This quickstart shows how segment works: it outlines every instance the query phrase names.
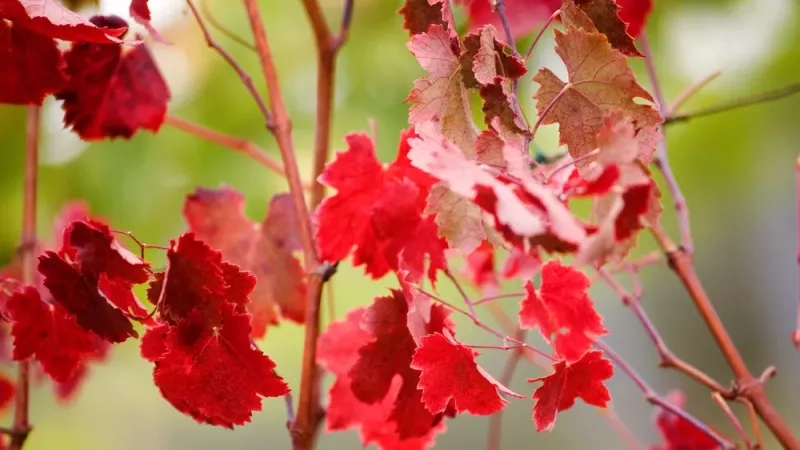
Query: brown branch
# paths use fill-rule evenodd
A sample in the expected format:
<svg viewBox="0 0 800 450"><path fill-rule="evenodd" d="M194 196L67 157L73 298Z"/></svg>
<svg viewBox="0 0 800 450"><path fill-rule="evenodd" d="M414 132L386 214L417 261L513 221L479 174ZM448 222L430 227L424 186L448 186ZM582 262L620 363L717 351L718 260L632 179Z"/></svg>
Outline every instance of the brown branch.
<svg viewBox="0 0 800 450"><path fill-rule="evenodd" d="M226 62L230 66L234 69L245 86L255 101L266 122L268 129L273 127L271 114L266 105L261 95L256 88L251 78L229 53L216 43L216 41L211 37L210 33L192 0L186 0L189 7L201 30L208 47L212 49L220 55Z"/></svg>
<svg viewBox="0 0 800 450"><path fill-rule="evenodd" d="M668 190L672 198L677 217L682 247L690 256L693 252L693 241L691 232L689 207L670 165L666 145L666 137L664 136L657 146L653 162L662 174ZM645 59L645 63L659 111L662 116L667 116L667 106L661 89L648 41L644 32L639 39Z"/></svg>
<svg viewBox="0 0 800 450"><path fill-rule="evenodd" d="M616 366L626 374L642 392L647 402L679 417L685 420L712 439L725 449L732 450L736 448L734 444L714 431L702 422L681 408L674 405L659 396L646 382L639 373L605 343L597 341L594 346L602 350Z"/></svg>
<svg viewBox="0 0 800 450"><path fill-rule="evenodd" d="M797 83L778 89L759 94L738 99L692 112L683 114L671 115L665 118L664 125L672 124L680 122L686 122L692 119L703 117L730 111L736 109L782 99L800 92L800 83Z"/></svg>
<svg viewBox="0 0 800 450"><path fill-rule="evenodd" d="M24 176L22 224L22 233L20 247L22 270L22 283L28 285L34 285L36 273L36 239L38 172L38 157L41 115L41 108L37 106L29 106L27 113ZM10 450L21 450L31 430L31 426L29 422L29 412L30 368L29 361L19 361L18 368L17 384L15 392L15 405L11 437Z"/></svg>
<svg viewBox="0 0 800 450"><path fill-rule="evenodd" d="M291 429L292 442L294 450L309 450L314 447L315 439L323 415L319 403L319 379L316 361L317 342L319 334L320 308L322 286L331 268L327 265L319 266L312 233L309 209L305 201L303 190L291 134L291 122L283 100L278 76L268 39L257 0L243 0L256 45L274 120L268 124L277 142L285 168L289 184L290 192L298 218L302 243L305 269L308 276L307 287L305 329L301 377L296 418Z"/></svg>
<svg viewBox="0 0 800 450"><path fill-rule="evenodd" d="M272 157L254 143L245 139L219 132L190 121L171 115L167 115L164 123L203 139L244 154L248 156L266 168L285 178L286 176L283 164ZM309 183L303 182L304 189L309 190L311 187Z"/></svg>
<svg viewBox="0 0 800 450"><path fill-rule="evenodd" d="M731 422L739 435L745 443L747 450L753 450L753 446L741 423L731 409L724 398L717 392L712 392L712 398L720 407Z"/></svg>
<svg viewBox="0 0 800 450"><path fill-rule="evenodd" d="M736 377L735 383L732 394L750 401L759 416L786 449L795 450L800 450L800 444L783 419L771 404L765 393L762 380L753 376L747 367L741 355L729 335L705 291L695 271L690 255L677 247L659 226L651 226L650 231L666 256L670 267L681 281Z"/></svg>
<svg viewBox="0 0 800 450"><path fill-rule="evenodd" d="M310 208L313 212L325 196L325 188L317 179L322 172L329 158L330 148L330 139L333 111L336 57L340 48L347 39L353 12L353 0L345 0L340 28L337 36L333 35L317 0L302 0L312 26L316 44L318 62L317 77L317 98L315 128L315 140L311 198L310 203Z"/></svg>
<svg viewBox="0 0 800 450"><path fill-rule="evenodd" d="M712 378L697 368L674 355L672 351L668 348L660 334L641 305L639 296L630 293L604 269L599 269L598 274L620 298L625 306L632 310L647 333L649 338L656 348L660 358L659 366L663 368L673 368L709 388L714 392L718 392L726 398L730 399L736 396Z"/></svg>

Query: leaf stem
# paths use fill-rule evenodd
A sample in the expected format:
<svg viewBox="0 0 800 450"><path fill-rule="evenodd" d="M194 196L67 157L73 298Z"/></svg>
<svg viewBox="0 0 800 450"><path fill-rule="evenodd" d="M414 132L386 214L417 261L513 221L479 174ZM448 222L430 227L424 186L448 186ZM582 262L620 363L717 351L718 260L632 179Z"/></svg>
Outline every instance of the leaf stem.
<svg viewBox="0 0 800 450"><path fill-rule="evenodd" d="M690 423L699 430L718 443L723 449L732 450L736 448L734 444L711 429L697 418L687 412L683 409L672 404L661 397L652 389L638 372L606 344L599 340L595 343L595 347L602 350L614 363L617 367L625 373L637 386L642 392L647 402L677 416Z"/></svg>
<svg viewBox="0 0 800 450"><path fill-rule="evenodd" d="M309 209L305 201L301 180L291 134L292 125L282 97L278 76L268 39L257 0L243 0L256 45L272 111L274 115L270 128L277 142L285 168L294 205L298 218L303 248L305 270L308 276L304 341L300 386L298 400L297 416L291 429L292 442L294 450L309 450L313 448L322 416L318 393L319 381L316 358L320 321L320 305L322 289L326 275L329 273L329 265L319 264L313 239Z"/></svg>
<svg viewBox="0 0 800 450"><path fill-rule="evenodd" d="M682 283L735 375L736 380L732 395L746 399L752 403L757 413L777 438L784 448L792 450L800 450L800 443L782 418L772 405L766 395L763 386L763 380L755 377L750 372L737 348L732 341L705 291L695 271L690 255L684 250L679 249L659 226L650 226L650 231L666 256L669 266Z"/></svg>
<svg viewBox="0 0 800 450"><path fill-rule="evenodd" d="M693 252L693 242L691 234L690 216L688 205L672 170L669 161L666 145L666 135L657 146L654 161L655 166L659 169L662 174L673 201L676 212L681 238L681 245L690 256ZM665 102L646 35L643 32L639 39L644 54L646 69L649 76L659 110L662 116L666 116L668 107Z"/></svg>
<svg viewBox="0 0 800 450"><path fill-rule="evenodd" d="M23 195L22 232L20 249L22 268L22 283L28 285L35 285L36 267L36 240L38 173L38 159L41 115L41 108L37 106L29 106L27 112ZM11 439L9 450L21 450L31 430L29 415L30 366L29 360L19 362L18 367L17 384L15 392L15 405Z"/></svg>
<svg viewBox="0 0 800 450"><path fill-rule="evenodd" d="M334 104L335 65L338 52L348 37L353 11L353 0L345 0L343 8L340 28L338 35L334 36L326 21L318 0L303 0L303 4L312 27L315 38L318 62L317 75L317 98L315 126L315 140L310 207L311 211L315 210L325 195L325 187L317 180L329 158L330 148L330 137Z"/></svg>
<svg viewBox="0 0 800 450"><path fill-rule="evenodd" d="M189 7L201 30L208 47L212 49L220 55L226 62L230 66L234 69L245 86L255 101L266 122L268 128L272 128L272 116L265 103L261 95L256 88L250 76L233 58L229 53L216 43L216 42L211 36L201 16L192 0L186 0Z"/></svg>
<svg viewBox="0 0 800 450"><path fill-rule="evenodd" d="M538 129L540 127L547 115L551 110L558 102L562 97L573 85L567 82L558 93L554 97L548 104L539 116L532 130L530 139L533 140Z"/></svg>
<svg viewBox="0 0 800 450"><path fill-rule="evenodd" d="M545 23L540 30L528 49L525 56L524 61L527 66L528 62L536 45L539 41L543 35L546 30L552 23L560 14L561 10L560 9L555 11Z"/></svg>

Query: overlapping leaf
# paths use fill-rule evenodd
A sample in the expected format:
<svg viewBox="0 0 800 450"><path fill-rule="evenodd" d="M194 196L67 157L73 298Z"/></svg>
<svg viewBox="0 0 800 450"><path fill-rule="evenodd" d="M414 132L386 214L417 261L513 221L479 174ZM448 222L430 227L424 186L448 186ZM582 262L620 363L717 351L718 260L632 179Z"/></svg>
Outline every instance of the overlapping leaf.
<svg viewBox="0 0 800 450"><path fill-rule="evenodd" d="M545 264L542 269L542 283L538 293L534 289L530 280L525 284L526 296L522 301L519 319L521 327L529 329L538 328L546 341L553 343L556 353L568 363L574 363L582 358L591 347L597 337L607 334L600 315L596 311L587 291L590 284L589 279L581 272L554 260Z"/></svg>
<svg viewBox="0 0 800 450"><path fill-rule="evenodd" d="M67 79L64 70L66 64L55 40L15 24L7 22L0 17L0 42L4 43L0 48L0 60L3 68L0 72L0 103L41 105L45 97L61 89Z"/></svg>
<svg viewBox="0 0 800 450"><path fill-rule="evenodd" d="M544 116L542 124L559 123L560 142L566 145L573 158L582 157L598 147L596 136L603 126L603 115L614 110L620 110L633 120L637 129L656 125L662 122L662 117L652 106L635 102L636 97L653 102L652 97L637 82L623 54L613 48L604 34L570 26L563 32L555 29L556 51L567 67L568 82L563 82L551 71L543 67L533 78L540 86L535 95L537 111Z"/></svg>
<svg viewBox="0 0 800 450"><path fill-rule="evenodd" d="M336 194L324 200L315 213L318 224L316 236L321 259L332 262L344 259L355 246L354 265L365 265L366 272L377 279L391 270L407 269L416 280L425 273L425 260L429 259L428 278L435 280L437 271L445 267L444 252L447 244L439 237L432 218L422 216L426 197L434 180L408 163L406 156L407 140L413 134L403 133L398 159L386 169L376 158L373 143L364 133L347 135L348 151L338 153L336 159L327 165L320 178L321 182L337 190Z"/></svg>
<svg viewBox="0 0 800 450"><path fill-rule="evenodd" d="M123 46L83 42L73 44L72 48L65 53L67 80L65 88L56 94L57 98L64 101L62 107L65 111L64 124L70 126L83 140L98 140L117 137L130 138L141 128L154 132L158 131L163 123L171 94L147 46L139 45L133 48L123 48ZM117 27L127 27L126 21L116 16L96 16L90 19L92 23Z"/></svg>
<svg viewBox="0 0 800 450"><path fill-rule="evenodd" d="M254 274L257 280L248 309L253 316L253 338L260 338L265 335L267 327L278 324L281 316L302 324L305 317L305 285L303 268L292 253L300 248L297 220L291 198L286 193L273 196L265 220L260 224L254 223L244 215L244 196L233 189L224 187L219 189L198 189L186 199L183 212L190 229L201 240L222 252L223 258Z"/></svg>
<svg viewBox="0 0 800 450"><path fill-rule="evenodd" d="M5 19L39 34L56 39L79 42L88 42L101 44L121 43L120 37L127 31L127 23L95 23L84 19L80 16L64 7L60 2L51 0L0 0L0 18Z"/></svg>

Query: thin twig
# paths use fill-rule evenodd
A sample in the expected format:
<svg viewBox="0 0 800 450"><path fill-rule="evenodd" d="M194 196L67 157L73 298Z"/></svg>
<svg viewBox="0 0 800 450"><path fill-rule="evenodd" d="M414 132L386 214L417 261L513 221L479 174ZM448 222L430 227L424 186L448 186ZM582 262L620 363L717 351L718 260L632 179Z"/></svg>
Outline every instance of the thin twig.
<svg viewBox="0 0 800 450"><path fill-rule="evenodd" d="M227 28L220 23L210 11L210 1L202 1L200 2L203 14L205 18L211 26L224 35L235 42L256 53L256 49L254 45Z"/></svg>
<svg viewBox="0 0 800 450"><path fill-rule="evenodd" d="M304 265L307 276L307 289L305 327L301 376L296 419L291 429L292 442L294 450L311 450L314 446L319 424L323 416L319 402L319 379L316 357L320 320L320 305L323 281L331 268L325 264L319 265L312 233L309 209L305 201L301 180L291 134L291 122L282 97L279 80L257 0L243 0L252 32L254 37L274 119L268 126L277 141L288 179L290 192L298 219L304 256Z"/></svg>
<svg viewBox="0 0 800 450"><path fill-rule="evenodd" d="M475 309L473 301L472 301L456 278L455 278L448 268L444 270L445 275L452 283L454 285L466 304L470 314L474 320L477 319L477 315Z"/></svg>
<svg viewBox="0 0 800 450"><path fill-rule="evenodd" d="M524 355L524 349L520 347L508 355L499 379L498 381L504 386L509 386L513 378L514 373L519 365L520 360ZM488 447L489 450L500 450L502 437L502 424L503 410L491 416L489 420ZM526 335L526 331L517 327L514 334L514 338L520 341L525 341Z"/></svg>
<svg viewBox="0 0 800 450"><path fill-rule="evenodd" d="M199 124L171 115L167 115L164 123L194 135L202 139L209 141L238 152L245 154L266 168L285 178L286 176L284 167L282 163L271 156L251 141L210 129ZM304 189L309 190L311 186L309 183L303 182Z"/></svg>
<svg viewBox="0 0 800 450"><path fill-rule="evenodd" d="M268 128L272 128L272 116L265 103L261 95L256 88L251 78L229 53L216 43L216 41L211 37L210 33L192 0L186 0L188 5L202 32L207 45L215 51L234 69L245 86L255 101L266 122Z"/></svg>
<svg viewBox="0 0 800 450"><path fill-rule="evenodd" d="M779 89L734 100L724 103L684 114L672 115L665 117L664 125L690 121L689 120L721 113L736 109L782 99L800 92L800 83L796 83Z"/></svg>
<svg viewBox="0 0 800 450"><path fill-rule="evenodd" d="M687 203L670 165L666 145L666 135L657 145L654 161L655 166L660 170L672 198L678 221L682 247L690 256L693 252L693 242L691 234L690 215ZM659 111L663 117L667 115L667 108L655 67L652 54L645 32L639 38L645 59L645 63Z"/></svg>
<svg viewBox="0 0 800 450"><path fill-rule="evenodd" d="M615 365L625 373L643 393L646 401L685 420L712 439L725 449L732 450L736 448L734 444L714 431L698 419L681 408L674 405L659 396L647 383L638 372L606 344L600 341L596 341L594 346L603 351Z"/></svg>
<svg viewBox="0 0 800 450"><path fill-rule="evenodd" d="M741 423L723 397L717 392L712 392L712 398L720 407L731 422L739 435L744 440L747 450L753 450L753 446Z"/></svg>
<svg viewBox="0 0 800 450"><path fill-rule="evenodd" d="M37 106L29 106L27 112L25 156L23 190L22 232L20 248L22 269L22 283L26 285L35 285L36 269L36 240L38 173L38 160L41 113L41 108ZM9 450L21 450L30 432L29 413L30 367L29 360L18 362L17 384L15 391L15 405L10 446Z"/></svg>
<svg viewBox="0 0 800 450"><path fill-rule="evenodd" d="M630 450L643 450L647 448L640 444L628 425L623 422L614 409L610 405L605 408L595 408L599 413L603 415L612 427L620 436Z"/></svg>
<svg viewBox="0 0 800 450"><path fill-rule="evenodd" d="M334 102L335 66L338 52L347 39L354 9L353 0L345 0L338 35L334 36L327 23L321 8L317 0L302 0L315 37L318 63L317 74L317 101L316 110L314 159L312 173L312 186L310 202L310 209L314 211L325 196L325 187L317 180L329 158L330 150L330 138L333 115Z"/></svg>
<svg viewBox="0 0 800 450"><path fill-rule="evenodd" d="M560 14L560 9L554 12L542 27L531 44L526 53L524 60L526 66L528 62L536 45L539 41L543 35L545 31Z"/></svg>
<svg viewBox="0 0 800 450"><path fill-rule="evenodd" d="M721 75L721 71L716 71L698 80L686 88L668 108L668 116L675 114L685 103L690 98L710 83Z"/></svg>
<svg viewBox="0 0 800 450"><path fill-rule="evenodd" d="M639 297L630 293L604 269L598 269L598 274L620 298L625 306L632 310L643 327L654 345L660 358L659 366L663 368L672 368L686 375L715 392L718 392L726 398L735 398L734 394L712 378L697 368L674 355L667 345L641 305Z"/></svg>
<svg viewBox="0 0 800 450"><path fill-rule="evenodd" d="M762 380L754 377L747 367L738 349L732 341L728 333L711 302L695 271L691 258L688 254L677 247L659 226L650 226L651 233L666 256L671 269L681 281L736 377L735 390L734 394L750 401L758 414L785 448L792 450L800 450L800 443L784 420L771 404L765 393Z"/></svg>
<svg viewBox="0 0 800 450"><path fill-rule="evenodd" d="M737 400L744 403L747 408L748 412L748 419L751 425L756 443L755 448L760 450L764 449L762 437L760 429L758 422L758 417L754 407L751 402L746 399L741 398Z"/></svg>

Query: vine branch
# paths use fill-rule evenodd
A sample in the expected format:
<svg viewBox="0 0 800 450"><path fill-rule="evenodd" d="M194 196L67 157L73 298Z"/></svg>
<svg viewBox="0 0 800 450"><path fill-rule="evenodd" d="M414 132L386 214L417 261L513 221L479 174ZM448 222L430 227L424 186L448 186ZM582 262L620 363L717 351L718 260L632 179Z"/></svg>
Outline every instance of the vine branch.
<svg viewBox="0 0 800 450"><path fill-rule="evenodd" d="M34 285L36 273L36 239L38 172L38 159L41 113L41 108L37 106L29 106L27 112L23 194L22 231L20 247L20 253L22 268L22 283L28 285ZM30 365L28 360L18 362L17 386L15 392L15 404L10 446L8 450L21 450L31 430L29 418Z"/></svg>
<svg viewBox="0 0 800 450"><path fill-rule="evenodd" d="M681 281L736 377L732 395L746 399L752 404L756 412L786 449L795 450L800 449L800 444L783 419L771 404L765 393L763 386L763 379L756 378L749 370L737 348L734 344L705 291L697 275L689 254L684 250L678 248L659 226L650 226L650 231L666 256L671 269Z"/></svg>
<svg viewBox="0 0 800 450"><path fill-rule="evenodd" d="M310 209L314 211L325 196L325 187L316 180L322 172L329 158L330 148L330 139L333 111L335 76L335 66L338 53L348 36L354 8L354 0L345 0L342 12L341 24L337 36L333 34L326 21L318 0L303 0L303 4L312 27L315 39L318 63L317 74L317 100L315 124L315 140L313 169Z"/></svg>
<svg viewBox="0 0 800 450"><path fill-rule="evenodd" d="M278 76L268 39L257 0L243 0L247 15L254 38L274 120L269 128L277 141L289 183L290 192L298 218L303 250L305 270L307 274L307 289L304 345L297 413L291 428L292 443L295 450L309 450L313 448L319 424L323 415L320 408L318 391L319 385L318 369L316 362L317 342L319 334L320 308L321 295L325 271L320 269L312 233L309 209L305 201L301 180L291 134L292 125L283 100Z"/></svg>
<svg viewBox="0 0 800 450"><path fill-rule="evenodd" d="M664 125L672 124L680 122L688 122L689 120L712 115L729 111L736 109L777 100L792 96L800 91L800 83L796 83L782 88L734 100L724 103L684 114L674 114L666 116Z"/></svg>

